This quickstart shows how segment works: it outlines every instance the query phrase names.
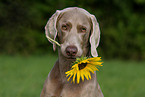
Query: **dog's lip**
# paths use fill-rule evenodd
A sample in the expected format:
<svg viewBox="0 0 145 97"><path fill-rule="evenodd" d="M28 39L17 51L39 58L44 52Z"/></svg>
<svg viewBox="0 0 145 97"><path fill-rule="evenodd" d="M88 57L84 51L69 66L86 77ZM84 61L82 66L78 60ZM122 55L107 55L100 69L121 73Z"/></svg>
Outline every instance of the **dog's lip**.
<svg viewBox="0 0 145 97"><path fill-rule="evenodd" d="M67 59L71 59L72 60L76 59L76 57L70 56L72 57L68 57Z"/></svg>
<svg viewBox="0 0 145 97"><path fill-rule="evenodd" d="M75 59L77 58L70 57L68 58L66 59Z"/></svg>
<svg viewBox="0 0 145 97"><path fill-rule="evenodd" d="M81 56L69 56L71 57L67 56L67 59L72 59L81 58Z"/></svg>

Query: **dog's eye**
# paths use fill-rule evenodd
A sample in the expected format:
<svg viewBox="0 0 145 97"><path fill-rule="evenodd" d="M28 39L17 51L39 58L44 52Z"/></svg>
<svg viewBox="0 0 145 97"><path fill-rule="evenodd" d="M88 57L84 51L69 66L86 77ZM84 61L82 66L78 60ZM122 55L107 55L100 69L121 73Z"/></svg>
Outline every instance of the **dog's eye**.
<svg viewBox="0 0 145 97"><path fill-rule="evenodd" d="M62 30L68 30L68 25L62 25Z"/></svg>
<svg viewBox="0 0 145 97"><path fill-rule="evenodd" d="M85 33L86 32L86 28L84 27L82 27L81 30L82 33Z"/></svg>

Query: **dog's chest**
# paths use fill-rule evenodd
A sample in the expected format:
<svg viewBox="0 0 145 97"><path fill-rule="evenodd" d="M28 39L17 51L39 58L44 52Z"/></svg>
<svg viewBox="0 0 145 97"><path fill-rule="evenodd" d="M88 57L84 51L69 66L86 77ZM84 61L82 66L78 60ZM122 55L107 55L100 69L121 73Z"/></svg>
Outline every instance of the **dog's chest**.
<svg viewBox="0 0 145 97"><path fill-rule="evenodd" d="M83 86L81 86L77 85L79 86L73 85L68 85L68 84L64 86L63 90L62 88L61 96L59 97L96 97L95 93L96 95L95 91L96 93L96 85L93 83L88 83Z"/></svg>

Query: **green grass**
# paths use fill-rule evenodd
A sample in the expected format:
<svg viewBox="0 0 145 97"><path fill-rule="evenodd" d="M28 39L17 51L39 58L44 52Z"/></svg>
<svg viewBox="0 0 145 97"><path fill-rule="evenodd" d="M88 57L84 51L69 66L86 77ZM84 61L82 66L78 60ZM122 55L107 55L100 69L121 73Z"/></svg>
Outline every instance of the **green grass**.
<svg viewBox="0 0 145 97"><path fill-rule="evenodd" d="M43 84L48 74L48 73L51 69L57 58L57 56L49 55L51 56L32 56L28 57L16 56L0 56L0 97L39 97L41 91L43 86ZM121 61L117 60L113 61L109 61L105 60L103 65L105 66L101 67L99 72L97 72L98 80L105 96L106 97L145 97L145 62L125 61Z"/></svg>

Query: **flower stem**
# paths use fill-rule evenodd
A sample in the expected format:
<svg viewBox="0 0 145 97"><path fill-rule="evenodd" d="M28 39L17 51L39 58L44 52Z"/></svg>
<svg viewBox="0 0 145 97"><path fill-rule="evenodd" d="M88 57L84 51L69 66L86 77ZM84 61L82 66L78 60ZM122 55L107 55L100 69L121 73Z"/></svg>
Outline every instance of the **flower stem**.
<svg viewBox="0 0 145 97"><path fill-rule="evenodd" d="M48 39L59 46L61 46L59 43L48 36L46 36L47 38Z"/></svg>

